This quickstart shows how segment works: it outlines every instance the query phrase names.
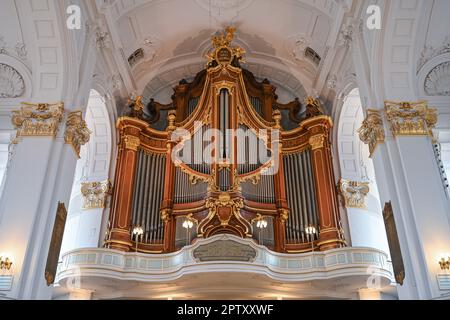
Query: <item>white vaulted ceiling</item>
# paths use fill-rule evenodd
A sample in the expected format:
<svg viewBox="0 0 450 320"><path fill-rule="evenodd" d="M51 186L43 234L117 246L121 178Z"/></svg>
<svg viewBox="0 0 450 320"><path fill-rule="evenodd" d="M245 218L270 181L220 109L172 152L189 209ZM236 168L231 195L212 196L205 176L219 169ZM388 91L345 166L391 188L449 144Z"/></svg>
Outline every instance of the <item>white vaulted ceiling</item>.
<svg viewBox="0 0 450 320"><path fill-rule="evenodd" d="M341 25L344 8L350 6L352 1L334 0L168 0L97 0L98 7L106 13L114 44L120 51L124 61L140 47L144 50L145 56L141 63L134 67L129 72L138 92L153 90L155 94L167 87L172 86L183 78L192 78L204 65L203 56L210 47L210 36L227 25L238 27L235 42L247 50L247 68L252 69L258 78L268 78L290 95L302 97L311 90L321 68L303 58L306 47L311 47L322 57L322 61L326 58L329 48L336 40Z"/></svg>

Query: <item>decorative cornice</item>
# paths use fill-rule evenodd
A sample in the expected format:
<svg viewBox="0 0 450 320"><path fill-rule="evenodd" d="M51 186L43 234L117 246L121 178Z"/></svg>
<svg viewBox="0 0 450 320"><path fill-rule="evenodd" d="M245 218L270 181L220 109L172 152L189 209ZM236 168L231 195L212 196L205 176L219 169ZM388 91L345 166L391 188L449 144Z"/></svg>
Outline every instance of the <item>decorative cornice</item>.
<svg viewBox="0 0 450 320"><path fill-rule="evenodd" d="M360 129L358 129L359 136L361 141L369 146L370 157L372 157L376 148L379 143L384 143L385 139L385 134L383 126L383 122L381 112L377 110L368 109L366 118L363 120L362 125Z"/></svg>
<svg viewBox="0 0 450 320"><path fill-rule="evenodd" d="M326 136L323 134L318 134L320 135L315 135L311 137L310 136L309 143L311 146L312 150L314 150L322 148L325 146L325 140Z"/></svg>
<svg viewBox="0 0 450 320"><path fill-rule="evenodd" d="M78 157L80 157L80 152L81 146L89 142L90 138L91 131L87 127L87 123L83 120L82 111L76 111L69 113L66 124L65 141L66 144L70 144L73 148Z"/></svg>
<svg viewBox="0 0 450 320"><path fill-rule="evenodd" d="M106 180L101 182L86 182L82 183L81 188L81 192L83 196L83 202L82 209L84 210L97 209L101 209L106 207L106 197L110 194L111 188L111 184L109 180Z"/></svg>
<svg viewBox="0 0 450 320"><path fill-rule="evenodd" d="M385 109L387 118L391 125L391 129L394 136L409 135L428 135L432 136L432 131L438 120L436 109L428 107L427 101L413 102L399 102L385 101Z"/></svg>
<svg viewBox="0 0 450 320"><path fill-rule="evenodd" d="M360 182L341 179L339 183L339 189L343 197L345 202L345 206L348 208L366 208L365 199L370 190L368 182Z"/></svg>
<svg viewBox="0 0 450 320"><path fill-rule="evenodd" d="M34 136L48 136L55 137L62 119L64 110L64 104L62 103L50 104L43 103L39 104L22 103L21 110L13 111L12 118L12 122L17 131L17 137Z"/></svg>

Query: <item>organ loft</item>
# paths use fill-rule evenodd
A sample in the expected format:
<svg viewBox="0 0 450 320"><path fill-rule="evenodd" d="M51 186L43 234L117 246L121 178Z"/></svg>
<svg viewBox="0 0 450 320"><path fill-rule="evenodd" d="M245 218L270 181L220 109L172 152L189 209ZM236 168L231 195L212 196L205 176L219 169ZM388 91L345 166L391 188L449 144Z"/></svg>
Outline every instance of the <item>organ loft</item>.
<svg viewBox="0 0 450 320"><path fill-rule="evenodd" d="M298 99L286 104L278 102L276 88L267 80L260 82L243 66L245 50L233 44L235 29L229 28L212 38L213 49L208 53L206 68L198 74L192 82L181 80L175 88L171 104L162 104L152 100L145 107L140 97L133 100L127 114L118 120L119 144L112 202L105 247L118 250L157 254L174 252L197 241L221 234L230 234L244 239L250 238L274 251L282 253L301 253L313 250L322 251L344 247L346 243L341 226L331 148L332 119L324 114L318 100L309 97L303 104Z"/></svg>

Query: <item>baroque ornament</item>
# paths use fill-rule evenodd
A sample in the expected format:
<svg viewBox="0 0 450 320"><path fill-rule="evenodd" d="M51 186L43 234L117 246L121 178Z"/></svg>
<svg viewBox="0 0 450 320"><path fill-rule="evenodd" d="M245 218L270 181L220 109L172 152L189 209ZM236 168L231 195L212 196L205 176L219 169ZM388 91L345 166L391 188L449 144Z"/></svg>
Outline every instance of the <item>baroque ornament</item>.
<svg viewBox="0 0 450 320"><path fill-rule="evenodd" d="M48 104L36 104L22 103L21 110L13 111L12 122L17 131L17 138L27 136L51 136L55 137L57 133L59 125L62 120L64 109L64 103Z"/></svg>
<svg viewBox="0 0 450 320"><path fill-rule="evenodd" d="M309 140L309 144L311 145L312 150L323 148L325 144L325 135L321 134L317 135L312 136Z"/></svg>
<svg viewBox="0 0 450 320"><path fill-rule="evenodd" d="M90 138L91 131L87 127L87 123L83 120L81 111L77 111L69 113L68 118L66 123L65 142L66 144L70 144L74 149L78 157L80 156L80 150L81 146L89 142Z"/></svg>
<svg viewBox="0 0 450 320"><path fill-rule="evenodd" d="M230 26L225 28L225 31L217 34L212 37L212 42L214 49L206 55L207 63L207 67L213 66L213 62L216 62L221 65L224 66L228 65L232 63L235 58L239 61L244 62L245 49L237 46L232 48L231 43L233 41L236 30L236 28Z"/></svg>
<svg viewBox="0 0 450 320"><path fill-rule="evenodd" d="M358 131L359 135L361 141L369 146L370 157L372 157L376 148L379 143L383 143L385 140L385 134L383 126L383 122L380 111L376 110L369 109L367 111L367 115L363 122L361 127Z"/></svg>
<svg viewBox="0 0 450 320"><path fill-rule="evenodd" d="M110 194L111 188L111 184L109 180L106 180L101 182L86 182L82 183L81 187L81 191L83 198L83 203L82 208L83 210L98 209L102 209L106 207L106 197Z"/></svg>
<svg viewBox="0 0 450 320"><path fill-rule="evenodd" d="M398 102L386 101L385 106L387 118L391 125L391 129L394 136L409 135L428 135L432 136L432 129L436 124L438 120L437 115L437 109L429 108L426 101L421 101L416 103L410 102Z"/></svg>
<svg viewBox="0 0 450 320"><path fill-rule="evenodd" d="M17 98L23 95L25 91L25 85L24 81L22 77L17 70L8 65L0 63L0 98Z"/></svg>
<svg viewBox="0 0 450 320"><path fill-rule="evenodd" d="M370 190L369 187L369 182L359 182L341 179L339 183L339 189L345 201L345 206L348 208L361 208L366 209L365 199Z"/></svg>

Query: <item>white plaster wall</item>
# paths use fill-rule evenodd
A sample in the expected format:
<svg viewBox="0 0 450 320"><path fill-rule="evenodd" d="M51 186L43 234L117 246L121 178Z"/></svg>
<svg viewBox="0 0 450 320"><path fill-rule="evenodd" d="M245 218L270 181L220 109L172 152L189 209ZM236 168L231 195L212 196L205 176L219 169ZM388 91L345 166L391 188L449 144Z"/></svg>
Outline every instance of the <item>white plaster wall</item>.
<svg viewBox="0 0 450 320"><path fill-rule="evenodd" d="M360 95L358 89L353 89L344 100L339 119L338 128L338 148L341 174L343 179L362 182L370 182L370 191L366 198L366 209L354 208L346 208L350 234L351 245L355 247L369 247L381 250L389 254L389 252L377 185L375 177L373 163L369 156L369 148L360 141L357 130L359 129L363 120L363 116Z"/></svg>
<svg viewBox="0 0 450 320"><path fill-rule="evenodd" d="M85 119L88 127L92 132L91 138L89 142L81 148L80 157L77 164L68 212L68 217L61 251L61 255L72 250L82 248L93 248L98 247L103 238L101 234L102 218L105 210L101 209L82 210L82 204L83 198L81 192L81 186L82 182L100 182L108 179L112 148L111 125L104 99L97 91L91 90Z"/></svg>

